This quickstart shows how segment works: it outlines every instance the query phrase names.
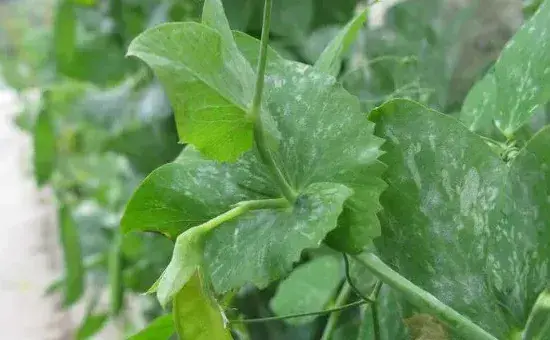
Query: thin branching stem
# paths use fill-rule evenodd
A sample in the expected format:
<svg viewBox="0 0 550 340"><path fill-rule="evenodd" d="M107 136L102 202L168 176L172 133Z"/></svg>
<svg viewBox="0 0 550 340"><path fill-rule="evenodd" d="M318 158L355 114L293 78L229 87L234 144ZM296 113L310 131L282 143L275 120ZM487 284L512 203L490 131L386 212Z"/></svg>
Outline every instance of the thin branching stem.
<svg viewBox="0 0 550 340"><path fill-rule="evenodd" d="M289 319L310 316L316 316L328 314L342 311L351 308L365 304L368 302L361 300L350 303L341 306L314 312L303 313L287 315L262 318L248 319L239 319L231 320L230 323L258 323L276 321L284 320Z"/></svg>
<svg viewBox="0 0 550 340"><path fill-rule="evenodd" d="M262 99L267 61L267 57L270 27L272 0L265 0L263 18L263 22L261 38L260 55L257 68L257 75L253 100L249 115L254 122L254 137L259 154L263 162L268 166L284 197L290 202L294 202L297 196L294 190L288 182L281 170L277 165L269 148L266 134L261 115Z"/></svg>

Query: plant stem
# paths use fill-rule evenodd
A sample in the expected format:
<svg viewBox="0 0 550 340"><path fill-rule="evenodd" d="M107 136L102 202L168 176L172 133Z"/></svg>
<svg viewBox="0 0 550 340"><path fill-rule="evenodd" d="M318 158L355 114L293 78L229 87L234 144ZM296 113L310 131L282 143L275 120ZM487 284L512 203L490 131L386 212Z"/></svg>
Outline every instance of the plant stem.
<svg viewBox="0 0 550 340"><path fill-rule="evenodd" d="M324 329L322 336L320 340L329 340L333 333L337 322L341 312L336 312L331 314ZM334 304L335 307L338 307L344 304L349 297L350 293L351 293L352 289L350 285L346 280L344 283L338 295Z"/></svg>
<svg viewBox="0 0 550 340"><path fill-rule="evenodd" d="M342 311L346 309L362 305L369 302L363 300L359 300L361 301L356 301L342 306L324 310L315 312L302 313L282 316L278 316L262 318L235 320L231 320L230 323L259 323L264 322L277 321L294 318L309 316L315 316L333 313Z"/></svg>
<svg viewBox="0 0 550 340"><path fill-rule="evenodd" d="M297 195L288 182L280 169L277 165L269 149L261 115L261 107L264 84L264 79L267 61L267 53L269 38L271 15L272 0L265 0L263 16L263 23L261 37L260 55L257 68L257 75L253 100L249 115L254 122L254 137L259 154L262 160L270 169L282 193L290 203L295 201Z"/></svg>
<svg viewBox="0 0 550 340"><path fill-rule="evenodd" d="M271 208L283 208L288 207L288 201L282 197L278 199L255 200L247 201L243 201L236 204L235 207L228 211L215 217L208 221L196 227L211 230L215 228L223 223L231 220L251 210L255 210Z"/></svg>
<svg viewBox="0 0 550 340"><path fill-rule="evenodd" d="M393 270L375 255L371 253L354 256L356 259L382 280L382 281L398 291L412 304L421 309L429 310L432 314L448 324L466 339L485 340L496 340L496 338L450 307L446 305L431 294L423 290Z"/></svg>

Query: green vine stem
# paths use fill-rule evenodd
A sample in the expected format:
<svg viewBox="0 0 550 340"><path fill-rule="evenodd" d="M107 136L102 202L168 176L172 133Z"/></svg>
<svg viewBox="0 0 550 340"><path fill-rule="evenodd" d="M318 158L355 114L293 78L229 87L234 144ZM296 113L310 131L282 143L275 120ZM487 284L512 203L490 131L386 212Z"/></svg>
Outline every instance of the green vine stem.
<svg viewBox="0 0 550 340"><path fill-rule="evenodd" d="M355 259L365 266L385 283L402 294L411 303L417 307L431 312L435 316L449 325L466 339L485 340L497 340L496 338L462 315L450 307L446 305L431 294L423 290L393 270L373 253L355 255Z"/></svg>
<svg viewBox="0 0 550 340"><path fill-rule="evenodd" d="M331 339L333 333L340 315L340 312L336 312L331 314L324 329L322 336L320 340L327 340ZM337 307L344 305L344 304L349 297L351 292L352 292L352 288L348 282L345 280L342 286L334 303L334 306Z"/></svg>
<svg viewBox="0 0 550 340"><path fill-rule="evenodd" d="M276 163L269 149L261 116L261 106L264 84L264 79L267 61L267 50L268 46L271 16L272 0L265 0L264 6L260 53L257 69L257 75L253 100L249 115L254 122L254 137L258 150L260 156L262 160L270 169L283 195L290 202L294 202L297 196L293 188L290 186L282 172Z"/></svg>
<svg viewBox="0 0 550 340"><path fill-rule="evenodd" d="M271 199L257 200L243 201L235 204L233 208L224 213L219 215L194 228L202 228L209 231L215 228L225 222L227 222L251 210L267 209L272 208L285 208L289 205L288 201L284 198L280 198L276 199Z"/></svg>

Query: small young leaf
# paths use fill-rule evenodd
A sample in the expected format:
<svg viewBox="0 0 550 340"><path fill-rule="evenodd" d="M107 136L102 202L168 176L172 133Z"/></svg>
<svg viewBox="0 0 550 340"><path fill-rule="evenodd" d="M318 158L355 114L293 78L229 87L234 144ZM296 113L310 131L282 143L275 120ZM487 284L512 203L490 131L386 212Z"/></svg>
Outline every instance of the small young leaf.
<svg viewBox="0 0 550 340"><path fill-rule="evenodd" d="M65 272L64 305L66 306L70 306L80 299L84 290L84 268L83 268L81 252L80 241L77 228L72 218L70 208L67 206L62 206L59 210L59 227L60 239L63 250Z"/></svg>
<svg viewBox="0 0 550 340"><path fill-rule="evenodd" d="M47 91L43 93L43 105L38 115L34 128L34 138L33 142L34 146L34 170L35 176L38 186L44 185L50 178L55 166L57 149L56 142L56 136L54 128L54 121L52 115L50 104L50 95Z"/></svg>
<svg viewBox="0 0 550 340"><path fill-rule="evenodd" d="M333 76L337 76L341 65L343 54L345 54L353 42L367 18L368 10L364 10L360 13L348 23L328 45L315 63L315 69Z"/></svg>
<svg viewBox="0 0 550 340"><path fill-rule="evenodd" d="M173 316L170 314L166 314L168 315L163 315L157 318L150 323L143 329L137 333L129 337L127 340L168 340L175 332Z"/></svg>
<svg viewBox="0 0 550 340"><path fill-rule="evenodd" d="M270 302L270 306L276 315L282 316L286 315L313 312L319 311L325 308L334 295L343 277L341 258L333 256L323 256L314 259L306 264L300 266L296 269L280 284L274 297ZM289 323L296 324L306 323L315 319L315 315L310 317L295 318L287 320Z"/></svg>
<svg viewBox="0 0 550 340"><path fill-rule="evenodd" d="M128 54L142 59L153 69L165 88L175 111L178 132L182 141L194 145L207 156L220 160L234 160L241 154L252 147L252 123L247 117L247 111L252 99L255 78L253 69L240 53L234 43L230 43L217 31L203 24L187 22L164 24L148 30L137 37L129 47Z"/></svg>
<svg viewBox="0 0 550 340"><path fill-rule="evenodd" d="M221 309L204 288L204 283L198 271L191 278L182 289L178 292L173 301L173 307L174 325L180 340L232 340L229 329L226 326Z"/></svg>
<svg viewBox="0 0 550 340"><path fill-rule="evenodd" d="M176 295L189 280L200 268L203 262L203 256L204 240L207 230L198 227L194 227L187 230L178 236L171 261L161 276L156 287L157 296L161 305L164 306Z"/></svg>

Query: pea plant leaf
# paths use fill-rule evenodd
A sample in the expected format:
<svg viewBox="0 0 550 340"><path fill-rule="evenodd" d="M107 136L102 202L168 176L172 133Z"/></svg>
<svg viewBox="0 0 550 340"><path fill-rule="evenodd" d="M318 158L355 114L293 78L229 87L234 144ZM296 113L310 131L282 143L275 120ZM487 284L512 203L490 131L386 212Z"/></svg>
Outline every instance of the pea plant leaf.
<svg viewBox="0 0 550 340"><path fill-rule="evenodd" d="M128 340L167 340L175 333L173 317L170 313L166 315L163 315L155 319L151 322L143 329L137 333L129 337Z"/></svg>
<svg viewBox="0 0 550 340"><path fill-rule="evenodd" d="M213 339L228 340L232 339L228 328L226 328L225 321L220 308L210 296L203 286L204 282L200 274L196 273L192 277L174 298L173 307L174 325L180 340L209 340Z"/></svg>
<svg viewBox="0 0 550 340"><path fill-rule="evenodd" d="M145 61L154 71L166 90L174 109L179 136L182 142L193 144L207 156L220 160L234 160L241 154L252 146L252 123L246 114L252 98L254 78L254 72L250 65L238 50L232 38L228 41L230 33L224 32L225 26L217 21L220 16L206 11L215 18L208 16L206 22L222 30L221 32L206 25L193 22L164 24L146 31L133 40L128 51L128 55L136 56Z"/></svg>
<svg viewBox="0 0 550 340"><path fill-rule="evenodd" d="M342 267L340 258L330 255L326 255L314 259L307 263L300 266L296 269L280 284L274 297L270 302L270 306L276 315L282 316L287 315L314 312L324 309L332 299L342 279ZM315 319L315 316L308 316L299 318L288 319L288 323L297 324L306 323Z"/></svg>
<svg viewBox="0 0 550 340"><path fill-rule="evenodd" d="M278 147L273 152L280 167L300 196L290 209L265 209L253 211L226 223L212 231L205 244L205 267L210 275L216 291L223 292L249 282L263 287L287 272L304 248L317 247L329 231L335 228L344 204L357 187L358 200L371 196L376 201L381 189L379 176L363 180L347 174L358 174L380 166L377 160L381 140L373 136L373 125L365 120L359 109L358 101L341 88L332 77L317 72L309 66L287 61L272 61L266 80L266 105L281 134ZM244 154L235 164L219 163L203 159L196 151L187 148L175 163L164 166L153 172L140 186L129 203L122 221L124 231L137 230L157 231L172 237L221 213L240 201L279 198L280 193L268 170L253 150ZM379 205L359 206L349 212L352 216L365 214L375 218ZM358 224L349 227L356 230L377 230L378 226ZM369 242L377 232L346 233L368 235ZM252 260L242 263L243 254ZM300 113L299 119L292 115L296 112ZM304 130L307 125L311 134Z"/></svg>
<svg viewBox="0 0 550 340"><path fill-rule="evenodd" d="M545 241L550 235L549 217L545 209L550 185L547 165L550 161L546 146L550 140L550 129L544 129L535 136L510 164L506 164L480 138L454 119L443 115L410 101L396 100L386 104L374 112L372 117L378 122L376 133L388 139L382 160L393 166L387 171L385 179L390 186L381 199L384 209L382 216L383 236L377 243L385 258L406 277L498 337L503 337L515 327L523 327L536 298L548 282L548 249Z"/></svg>
<svg viewBox="0 0 550 340"><path fill-rule="evenodd" d="M550 32L550 1L544 1L535 13L506 45L494 67L494 85L490 75L482 80L482 84L473 88L466 105L462 109L461 118L475 131L492 121L506 137L510 138L535 112L537 107L546 103L550 98L550 40L548 36ZM486 123L482 125L470 124L477 121ZM496 108L491 111L490 106Z"/></svg>
<svg viewBox="0 0 550 340"><path fill-rule="evenodd" d="M546 339L550 334L550 296L547 288L541 293L537 299L533 308L530 314L525 328L522 333L522 337L525 339L530 339L539 340Z"/></svg>
<svg viewBox="0 0 550 340"><path fill-rule="evenodd" d="M315 63L315 66L319 71L324 72L333 76L337 76L340 70L343 54L347 52L366 20L368 11L366 9L362 11L346 25L328 45L321 54Z"/></svg>

